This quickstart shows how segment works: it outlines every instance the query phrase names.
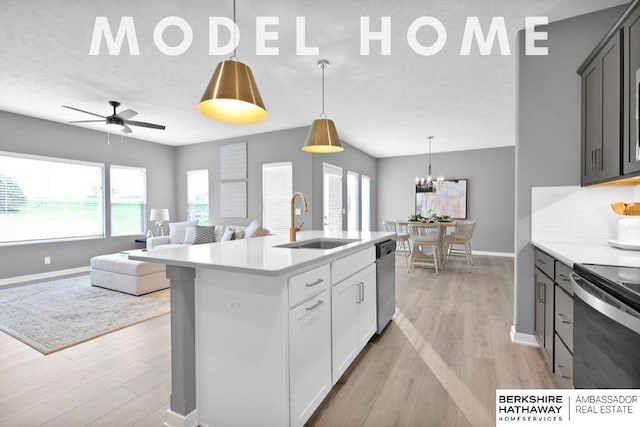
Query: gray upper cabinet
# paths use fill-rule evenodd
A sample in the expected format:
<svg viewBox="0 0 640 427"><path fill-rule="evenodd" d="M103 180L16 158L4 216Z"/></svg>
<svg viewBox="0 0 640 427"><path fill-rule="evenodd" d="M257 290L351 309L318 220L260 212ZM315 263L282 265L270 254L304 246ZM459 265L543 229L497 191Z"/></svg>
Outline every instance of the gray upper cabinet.
<svg viewBox="0 0 640 427"><path fill-rule="evenodd" d="M620 175L621 129L622 106L621 101L622 77L622 45L621 32L616 32L594 59L581 68L582 86L582 144L581 181L582 185L590 184L614 178Z"/></svg>
<svg viewBox="0 0 640 427"><path fill-rule="evenodd" d="M640 131L638 127L638 101L640 97L640 0L634 0L603 39L597 45L578 70L582 81L581 142L581 185L588 185L630 177L640 174Z"/></svg>
<svg viewBox="0 0 640 427"><path fill-rule="evenodd" d="M624 48L624 56L625 60L624 69L624 127L623 170L624 174L634 174L640 171L640 132L637 121L638 113L638 104L640 96L640 6L636 8L625 21L623 26Z"/></svg>

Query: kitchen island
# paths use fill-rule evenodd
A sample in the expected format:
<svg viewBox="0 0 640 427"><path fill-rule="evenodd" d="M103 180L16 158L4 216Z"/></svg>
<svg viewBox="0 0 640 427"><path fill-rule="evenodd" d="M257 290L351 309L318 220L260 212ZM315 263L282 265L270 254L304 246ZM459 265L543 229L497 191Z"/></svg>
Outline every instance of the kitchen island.
<svg viewBox="0 0 640 427"><path fill-rule="evenodd" d="M375 244L390 239L394 233L376 232L326 234L320 231L298 232L298 243L310 242L315 248L291 248L286 234L137 253L131 259L167 264L167 277L171 282L172 395L165 423L170 426L260 425L279 426L297 426L305 423L376 331L376 295Z"/></svg>

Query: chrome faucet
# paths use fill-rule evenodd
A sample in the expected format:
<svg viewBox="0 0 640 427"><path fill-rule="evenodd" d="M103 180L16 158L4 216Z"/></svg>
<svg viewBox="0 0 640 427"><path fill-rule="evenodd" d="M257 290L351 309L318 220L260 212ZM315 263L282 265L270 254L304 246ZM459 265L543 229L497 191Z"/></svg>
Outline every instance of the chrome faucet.
<svg viewBox="0 0 640 427"><path fill-rule="evenodd" d="M300 224L300 226L296 227L294 221L294 208L296 196L300 196L302 200L303 204L304 211L307 212L308 210L306 198L302 192L296 192L292 195L291 202L291 218L290 225L291 223L290 230L290 242L296 242L296 232L301 230L303 223Z"/></svg>

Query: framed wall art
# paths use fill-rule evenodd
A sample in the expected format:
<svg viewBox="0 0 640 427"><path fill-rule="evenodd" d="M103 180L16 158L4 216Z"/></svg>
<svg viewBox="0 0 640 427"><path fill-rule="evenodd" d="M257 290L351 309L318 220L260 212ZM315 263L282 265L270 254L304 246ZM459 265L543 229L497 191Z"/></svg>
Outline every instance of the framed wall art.
<svg viewBox="0 0 640 427"><path fill-rule="evenodd" d="M426 217L433 215L448 215L455 219L467 219L468 214L467 197L468 179L448 179L439 184L434 183L432 192L425 186L416 185L415 210L416 214L420 214Z"/></svg>

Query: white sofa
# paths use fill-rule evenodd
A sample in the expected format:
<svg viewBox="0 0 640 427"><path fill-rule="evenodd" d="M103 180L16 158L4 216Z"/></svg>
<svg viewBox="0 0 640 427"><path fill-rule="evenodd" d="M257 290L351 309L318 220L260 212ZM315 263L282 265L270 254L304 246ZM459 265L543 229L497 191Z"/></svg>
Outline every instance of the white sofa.
<svg viewBox="0 0 640 427"><path fill-rule="evenodd" d="M193 244L193 236L189 229L197 227L197 221L185 221L177 223L170 223L170 232L168 236L160 236L147 238L146 245L148 250L163 249L188 246ZM219 242L225 240L237 240L245 238L248 230L251 235L248 237L256 237L268 235L269 231L261 227L255 220L247 226L231 225L214 225L214 237L213 242Z"/></svg>

